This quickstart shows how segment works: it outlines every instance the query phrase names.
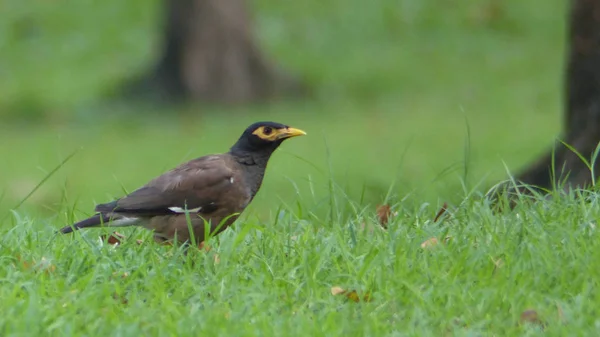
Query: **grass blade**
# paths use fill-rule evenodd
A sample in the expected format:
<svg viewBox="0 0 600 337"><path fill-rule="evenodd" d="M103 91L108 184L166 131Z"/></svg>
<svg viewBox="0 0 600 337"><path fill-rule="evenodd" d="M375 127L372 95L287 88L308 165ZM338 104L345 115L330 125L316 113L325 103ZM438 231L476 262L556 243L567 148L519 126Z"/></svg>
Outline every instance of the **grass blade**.
<svg viewBox="0 0 600 337"><path fill-rule="evenodd" d="M62 161L41 180L30 192L11 209L11 211L15 211L27 201L34 193L60 169L81 149L76 149L70 154ZM10 214L10 211L2 218L1 222L4 222Z"/></svg>

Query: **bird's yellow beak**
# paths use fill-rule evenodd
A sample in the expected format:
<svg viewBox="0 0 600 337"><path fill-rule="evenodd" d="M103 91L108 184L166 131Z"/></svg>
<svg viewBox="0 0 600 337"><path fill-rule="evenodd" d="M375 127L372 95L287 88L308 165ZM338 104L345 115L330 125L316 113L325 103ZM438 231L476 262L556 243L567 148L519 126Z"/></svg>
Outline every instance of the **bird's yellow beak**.
<svg viewBox="0 0 600 337"><path fill-rule="evenodd" d="M307 135L305 134L307 133L302 130L290 127L283 129L279 130L278 135L278 139L284 139L291 138L293 137Z"/></svg>

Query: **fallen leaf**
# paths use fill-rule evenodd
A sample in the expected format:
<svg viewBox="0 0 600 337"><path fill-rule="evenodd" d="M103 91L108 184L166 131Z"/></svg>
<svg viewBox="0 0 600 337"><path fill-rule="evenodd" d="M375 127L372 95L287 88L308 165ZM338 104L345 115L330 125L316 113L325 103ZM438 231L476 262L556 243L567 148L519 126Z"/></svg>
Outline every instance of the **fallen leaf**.
<svg viewBox="0 0 600 337"><path fill-rule="evenodd" d="M214 257L214 264L219 264L220 262L220 258L219 254L215 254Z"/></svg>
<svg viewBox="0 0 600 337"><path fill-rule="evenodd" d="M494 265L493 274L497 272L496 271L504 266L504 262L501 257L496 260L495 259L490 257Z"/></svg>
<svg viewBox="0 0 600 337"><path fill-rule="evenodd" d="M200 250L204 250L206 253L210 252L211 248L211 247L204 243L204 241L202 242L198 245L198 249Z"/></svg>
<svg viewBox="0 0 600 337"><path fill-rule="evenodd" d="M129 277L129 273L127 272L125 272L120 275L121 278L125 278ZM116 276L118 275L118 272L112 272L114 273L111 275Z"/></svg>
<svg viewBox="0 0 600 337"><path fill-rule="evenodd" d="M117 232L115 232L110 235L101 235L100 238L104 241L105 241L109 244L116 246L122 243L120 242L126 238L124 235L123 235Z"/></svg>
<svg viewBox="0 0 600 337"><path fill-rule="evenodd" d="M440 218L440 217L446 213L448 206L446 202L445 202L442 207L437 213L434 219L434 222L437 222Z"/></svg>
<svg viewBox="0 0 600 337"><path fill-rule="evenodd" d="M360 298L358 294L355 290L352 290L346 293L345 294L346 297L356 303L360 302Z"/></svg>
<svg viewBox="0 0 600 337"><path fill-rule="evenodd" d="M338 286L335 286L331 288L331 294L334 296L340 295L344 295L347 299L352 300L352 301L357 303L361 301L361 298L359 294L354 290L348 291ZM370 292L366 292L362 299L365 302L369 302L373 299Z"/></svg>
<svg viewBox="0 0 600 337"><path fill-rule="evenodd" d="M56 271L56 266L51 263L44 257L43 256L40 262L39 267L39 268L47 273L52 273Z"/></svg>
<svg viewBox="0 0 600 337"><path fill-rule="evenodd" d="M521 313L520 318L521 325L522 324L526 323L531 324L535 324L544 327L545 324L543 323L538 314L537 311L536 311L532 309L528 309Z"/></svg>
<svg viewBox="0 0 600 337"><path fill-rule="evenodd" d="M19 256L18 255L17 259L21 264L24 269L30 269L32 265L32 263L28 261L24 260Z"/></svg>
<svg viewBox="0 0 600 337"><path fill-rule="evenodd" d="M381 205L377 206L376 212L378 221L382 227L387 228L387 225L389 221L389 219L391 215L391 208L389 205L385 204L386 205Z"/></svg>
<svg viewBox="0 0 600 337"><path fill-rule="evenodd" d="M30 261L24 260L19 256L17 256L17 259L21 264L24 269L32 269L32 268L37 272L42 271L46 273L47 274L52 273L56 271L56 266L54 265L48 260L44 257L43 256L38 264L34 261Z"/></svg>
<svg viewBox="0 0 600 337"><path fill-rule="evenodd" d="M331 294L335 296L338 295L343 294L347 291L342 288L337 286L335 286L331 288Z"/></svg>
<svg viewBox="0 0 600 337"><path fill-rule="evenodd" d="M425 241L421 244L421 248L426 249L432 248L438 245L439 243L438 239L434 237L431 238Z"/></svg>

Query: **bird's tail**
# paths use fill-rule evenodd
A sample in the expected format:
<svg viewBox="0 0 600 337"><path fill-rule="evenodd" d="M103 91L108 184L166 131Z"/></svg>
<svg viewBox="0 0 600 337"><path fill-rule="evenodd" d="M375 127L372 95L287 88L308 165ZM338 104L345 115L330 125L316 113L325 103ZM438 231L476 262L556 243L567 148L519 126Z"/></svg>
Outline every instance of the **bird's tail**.
<svg viewBox="0 0 600 337"><path fill-rule="evenodd" d="M100 213L93 216L78 222L70 226L66 226L59 230L60 233L65 234L73 232L74 230L78 230L82 228L92 227L96 227L106 223L107 225L111 218L106 214L100 214Z"/></svg>

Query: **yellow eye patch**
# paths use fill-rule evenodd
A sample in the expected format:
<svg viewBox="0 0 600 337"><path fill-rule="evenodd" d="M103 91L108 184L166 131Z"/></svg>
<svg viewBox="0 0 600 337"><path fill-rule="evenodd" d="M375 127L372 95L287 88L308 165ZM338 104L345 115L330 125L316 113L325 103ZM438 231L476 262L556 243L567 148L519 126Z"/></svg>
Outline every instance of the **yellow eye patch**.
<svg viewBox="0 0 600 337"><path fill-rule="evenodd" d="M269 126L261 126L255 130L252 134L253 134L264 140L269 141L274 141L287 138L304 135L307 134L303 131L298 129L288 127L282 128L277 129Z"/></svg>
<svg viewBox="0 0 600 337"><path fill-rule="evenodd" d="M254 131L253 134L264 140L270 141L274 141L278 139L281 135L281 131L286 129L277 129L270 127L261 126Z"/></svg>

